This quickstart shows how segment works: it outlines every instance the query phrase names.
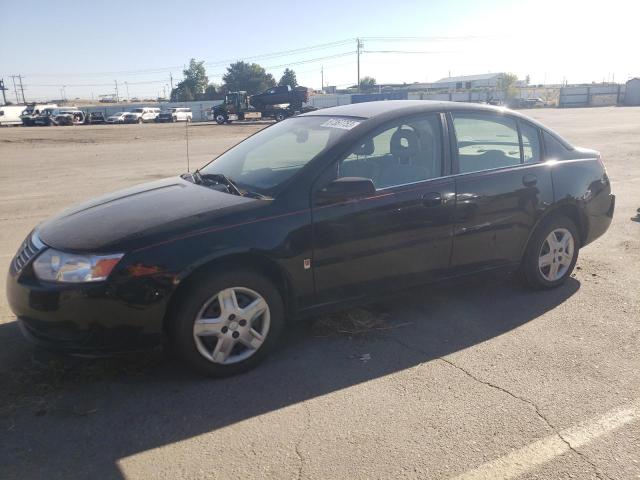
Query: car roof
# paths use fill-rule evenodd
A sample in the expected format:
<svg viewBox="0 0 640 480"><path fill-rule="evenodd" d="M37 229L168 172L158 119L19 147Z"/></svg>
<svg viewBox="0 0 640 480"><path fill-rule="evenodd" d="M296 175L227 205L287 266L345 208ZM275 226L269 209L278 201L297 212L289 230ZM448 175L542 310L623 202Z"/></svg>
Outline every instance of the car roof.
<svg viewBox="0 0 640 480"><path fill-rule="evenodd" d="M305 113L298 116L341 116L367 119L367 124L372 123L376 124L409 115L434 112L474 111L501 114L505 114L525 120L551 134L568 148L573 149L574 147L557 133L537 121L518 112L502 107L484 104L444 101L420 100L383 100L377 101L357 103L320 109Z"/></svg>
<svg viewBox="0 0 640 480"><path fill-rule="evenodd" d="M378 101L356 103L317 110L303 114L302 116L312 116L316 115L329 116L346 116L364 118L372 118L376 116L393 112L400 116L415 113L463 110L467 111L472 110L495 112L504 112L506 108L483 104L459 102L424 100L384 100Z"/></svg>

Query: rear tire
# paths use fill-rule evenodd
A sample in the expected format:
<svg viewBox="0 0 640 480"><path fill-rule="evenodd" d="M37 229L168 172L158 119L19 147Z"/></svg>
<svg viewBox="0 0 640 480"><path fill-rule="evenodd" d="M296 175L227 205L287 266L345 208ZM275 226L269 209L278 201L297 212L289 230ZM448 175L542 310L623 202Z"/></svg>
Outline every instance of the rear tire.
<svg viewBox="0 0 640 480"><path fill-rule="evenodd" d="M287 118L283 112L277 112L274 117L277 123L278 122L282 121Z"/></svg>
<svg viewBox="0 0 640 480"><path fill-rule="evenodd" d="M169 339L174 351L192 368L207 376L220 377L242 373L257 366L276 345L285 324L283 301L276 287L265 277L250 270L237 270L223 273L203 275L194 279L169 313Z"/></svg>
<svg viewBox="0 0 640 480"><path fill-rule="evenodd" d="M564 215L557 215L544 220L538 227L530 239L525 252L520 269L523 280L530 287L536 289L549 289L558 287L565 283L570 276L577 261L580 244L580 237L578 229L573 221Z"/></svg>

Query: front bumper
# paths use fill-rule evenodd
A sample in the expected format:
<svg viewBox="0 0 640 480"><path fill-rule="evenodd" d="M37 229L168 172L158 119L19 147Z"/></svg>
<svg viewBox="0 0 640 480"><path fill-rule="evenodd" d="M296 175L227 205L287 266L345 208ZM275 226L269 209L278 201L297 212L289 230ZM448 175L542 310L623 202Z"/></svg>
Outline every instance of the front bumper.
<svg viewBox="0 0 640 480"><path fill-rule="evenodd" d="M163 339L163 321L172 288L171 281L161 276L136 277L117 282L97 282L93 284L58 284L42 282L36 278L29 264L17 273L12 261L7 280L7 298L11 309L18 319L21 329L27 338L43 347L70 353L92 355L146 349L160 344Z"/></svg>

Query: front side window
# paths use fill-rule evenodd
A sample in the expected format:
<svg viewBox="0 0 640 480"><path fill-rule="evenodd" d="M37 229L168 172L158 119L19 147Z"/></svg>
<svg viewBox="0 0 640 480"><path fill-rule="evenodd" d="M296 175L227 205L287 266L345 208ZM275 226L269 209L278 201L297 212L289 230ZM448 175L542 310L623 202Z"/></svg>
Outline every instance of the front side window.
<svg viewBox="0 0 640 480"><path fill-rule="evenodd" d="M531 124L520 121L520 129L522 141L523 153L523 159L525 163L539 162L542 157L538 132L538 129Z"/></svg>
<svg viewBox="0 0 640 480"><path fill-rule="evenodd" d="M263 194L271 195L286 181L324 150L333 146L351 129L361 123L361 119L320 116L308 116L291 118L273 125L248 138L223 154L199 171L203 174L224 174L240 187Z"/></svg>
<svg viewBox="0 0 640 480"><path fill-rule="evenodd" d="M459 173L466 173L510 166L520 164L520 146L516 122L514 119L493 115L464 113L453 115L453 123L457 141L459 168Z"/></svg>
<svg viewBox="0 0 640 480"><path fill-rule="evenodd" d="M337 177L357 177L370 178L377 189L390 187L427 180L441 176L441 165L442 153L440 120L438 115L428 115L408 120L398 121L378 132L365 136L352 150L350 154L337 163Z"/></svg>

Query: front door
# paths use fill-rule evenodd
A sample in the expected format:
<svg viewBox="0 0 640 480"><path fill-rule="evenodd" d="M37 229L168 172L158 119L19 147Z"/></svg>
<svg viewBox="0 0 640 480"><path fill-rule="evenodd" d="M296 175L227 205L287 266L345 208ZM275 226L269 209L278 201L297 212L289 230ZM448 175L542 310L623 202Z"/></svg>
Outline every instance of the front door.
<svg viewBox="0 0 640 480"><path fill-rule="evenodd" d="M530 233L542 211L553 202L553 191L549 167L542 162L539 128L522 120L506 115L482 113L454 113L451 118L455 137L454 166L456 185L456 221L453 246L452 270L474 270L519 262Z"/></svg>
<svg viewBox="0 0 640 480"><path fill-rule="evenodd" d="M313 213L314 249L313 258L315 284L319 303L328 303L388 291L424 281L430 276L444 273L448 269L451 251L455 192L453 179L443 176L443 154L442 129L439 113L393 122L364 137L349 154L332 165L318 183L318 189L336 177L361 177L373 179L377 192L369 197L330 205L314 205Z"/></svg>

